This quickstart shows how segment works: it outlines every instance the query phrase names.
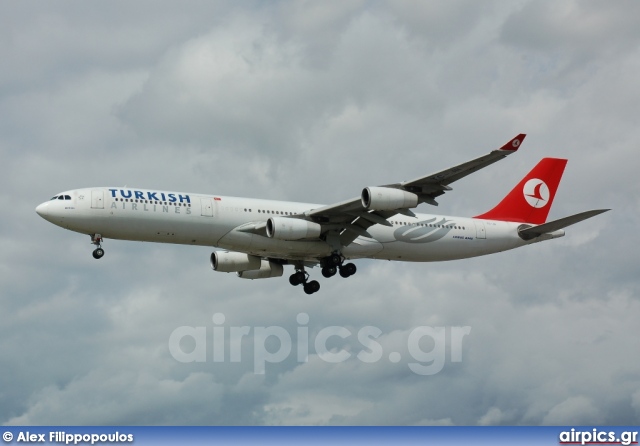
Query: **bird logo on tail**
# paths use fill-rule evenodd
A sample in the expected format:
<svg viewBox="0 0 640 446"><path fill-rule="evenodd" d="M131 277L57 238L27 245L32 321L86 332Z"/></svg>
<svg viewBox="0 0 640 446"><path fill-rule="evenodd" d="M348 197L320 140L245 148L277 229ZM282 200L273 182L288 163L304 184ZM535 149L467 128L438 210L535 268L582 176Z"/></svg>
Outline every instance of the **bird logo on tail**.
<svg viewBox="0 0 640 446"><path fill-rule="evenodd" d="M523 188L523 194L525 199L529 205L535 208L542 208L548 204L550 193L547 184L542 180L534 177L526 182Z"/></svg>

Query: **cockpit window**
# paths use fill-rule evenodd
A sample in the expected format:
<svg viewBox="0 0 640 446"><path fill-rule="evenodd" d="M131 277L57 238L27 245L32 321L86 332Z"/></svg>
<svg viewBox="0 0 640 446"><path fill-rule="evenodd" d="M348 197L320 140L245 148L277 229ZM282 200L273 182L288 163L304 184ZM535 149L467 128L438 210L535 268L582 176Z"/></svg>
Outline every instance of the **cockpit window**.
<svg viewBox="0 0 640 446"><path fill-rule="evenodd" d="M71 197L69 195L65 195L64 198L64 200L71 200Z"/></svg>
<svg viewBox="0 0 640 446"><path fill-rule="evenodd" d="M58 199L58 196L55 196L51 198L51 200L55 200Z"/></svg>
<svg viewBox="0 0 640 446"><path fill-rule="evenodd" d="M64 200L64 196L63 195L59 195L61 196L58 196L58 200Z"/></svg>

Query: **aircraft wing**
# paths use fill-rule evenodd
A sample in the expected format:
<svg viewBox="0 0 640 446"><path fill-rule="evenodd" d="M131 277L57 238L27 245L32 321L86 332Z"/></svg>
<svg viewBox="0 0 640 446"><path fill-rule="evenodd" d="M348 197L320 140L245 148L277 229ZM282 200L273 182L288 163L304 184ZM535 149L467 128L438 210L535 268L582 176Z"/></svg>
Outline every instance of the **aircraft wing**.
<svg viewBox="0 0 640 446"><path fill-rule="evenodd" d="M327 231L337 231L340 235L340 242L344 247L360 236L370 237L366 229L375 224L391 226L387 219L398 214L413 216L414 215L407 206L391 210L369 210L365 208L360 197L356 197L348 200L314 209L293 217L306 219L322 224ZM450 184L468 175L492 164L502 159L518 150L526 135L520 133L500 148L480 157L450 168L425 176L408 181L380 186L379 188L384 188L401 190L418 196L418 203L426 203L437 206L435 198L451 190Z"/></svg>
<svg viewBox="0 0 640 446"><path fill-rule="evenodd" d="M436 205L434 198L443 194L451 189L448 185L464 177L496 162L517 151L526 136L525 134L519 134L500 148L480 157L445 170L412 180L383 186L386 187L402 189L418 194L425 202Z"/></svg>

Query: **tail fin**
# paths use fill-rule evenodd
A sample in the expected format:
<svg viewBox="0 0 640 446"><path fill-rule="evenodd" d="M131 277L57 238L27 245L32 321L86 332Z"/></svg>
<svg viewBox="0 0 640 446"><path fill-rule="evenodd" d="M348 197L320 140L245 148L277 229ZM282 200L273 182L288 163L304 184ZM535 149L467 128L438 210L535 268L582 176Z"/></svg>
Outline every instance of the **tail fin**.
<svg viewBox="0 0 640 446"><path fill-rule="evenodd" d="M545 223L563 173L567 162L567 159L544 158L525 176L499 204L489 211L473 218L538 224L537 225Z"/></svg>

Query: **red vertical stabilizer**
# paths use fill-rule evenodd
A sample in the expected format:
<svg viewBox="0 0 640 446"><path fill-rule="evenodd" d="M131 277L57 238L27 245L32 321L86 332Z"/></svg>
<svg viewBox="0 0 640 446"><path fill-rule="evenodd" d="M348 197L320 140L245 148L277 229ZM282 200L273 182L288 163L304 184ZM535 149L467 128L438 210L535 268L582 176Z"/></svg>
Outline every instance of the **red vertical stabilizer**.
<svg viewBox="0 0 640 446"><path fill-rule="evenodd" d="M489 211L473 218L539 224L545 223L559 184L567 162L567 159L544 158L523 178L499 204Z"/></svg>

